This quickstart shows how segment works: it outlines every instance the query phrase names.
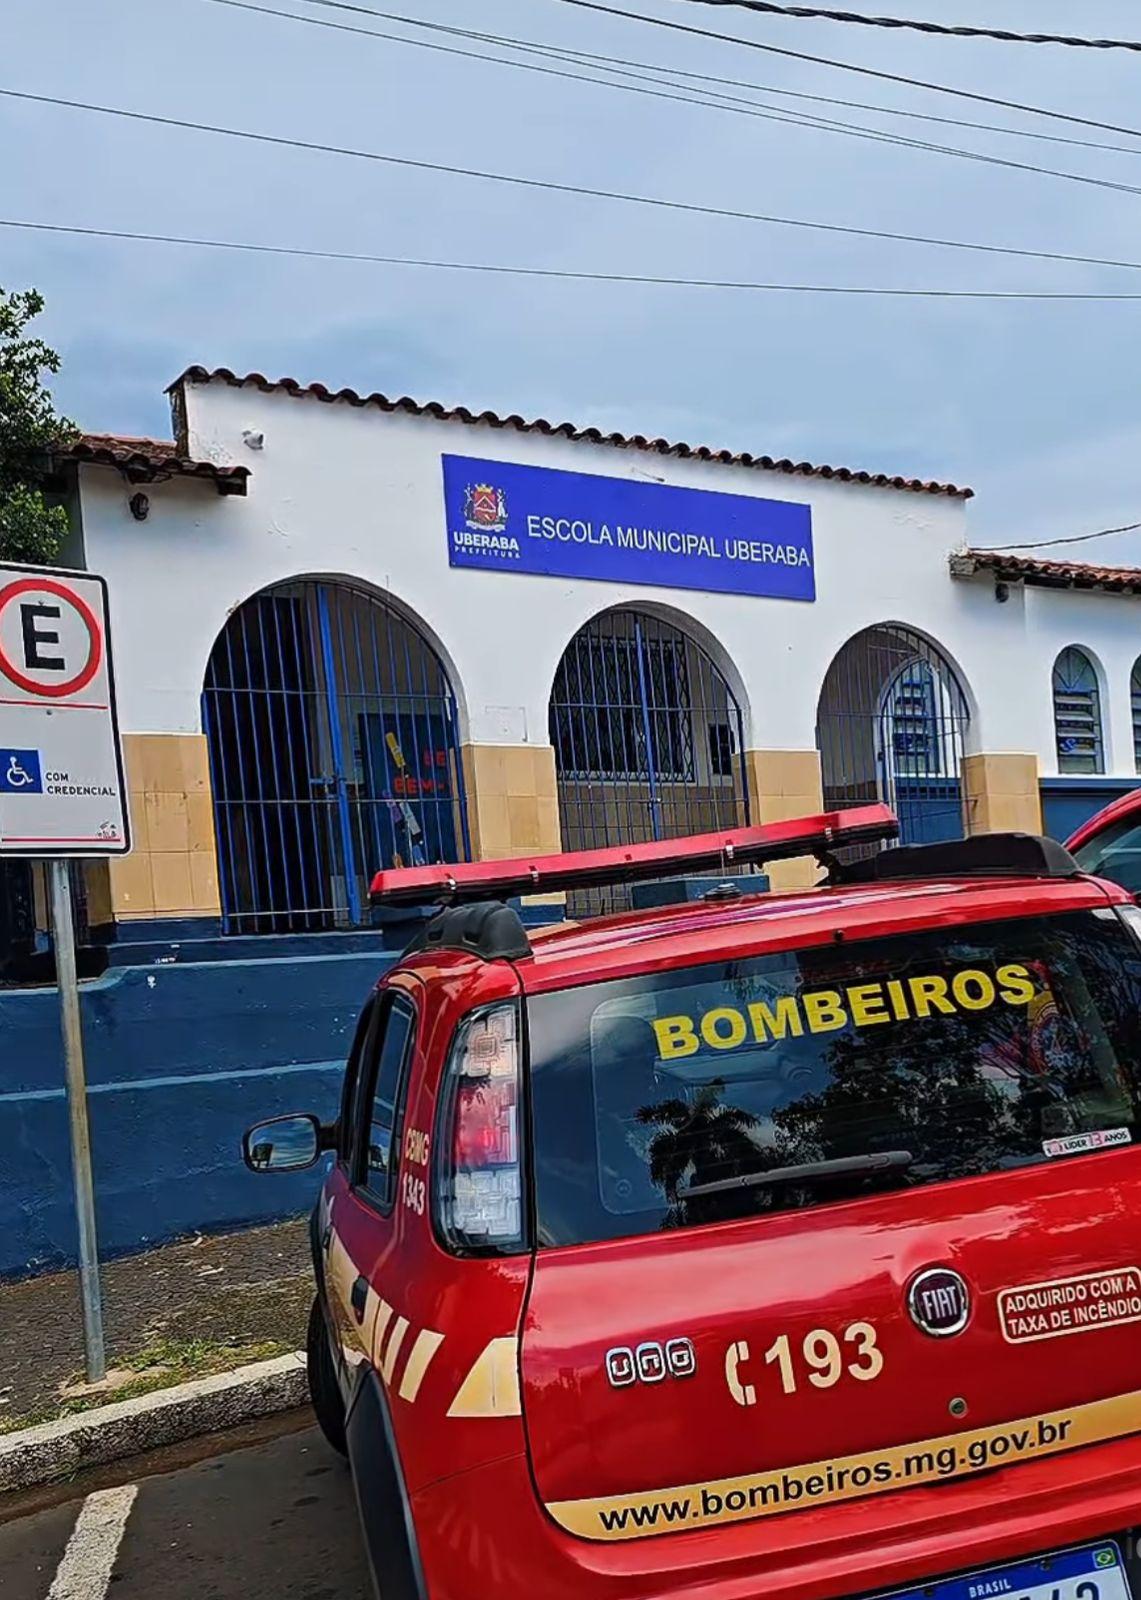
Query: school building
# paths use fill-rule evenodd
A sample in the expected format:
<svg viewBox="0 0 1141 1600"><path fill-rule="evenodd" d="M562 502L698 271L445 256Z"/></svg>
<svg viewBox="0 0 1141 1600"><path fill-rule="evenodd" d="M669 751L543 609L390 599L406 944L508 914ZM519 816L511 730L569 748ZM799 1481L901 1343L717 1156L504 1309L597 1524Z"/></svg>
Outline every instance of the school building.
<svg viewBox="0 0 1141 1600"><path fill-rule="evenodd" d="M114 1249L151 1237L139 1219L163 1211L155 1233L242 1220L273 1203L233 1161L242 1118L329 1096L355 1002L400 934L369 910L368 883L379 866L545 852L683 834L882 799L898 810L905 841L1000 828L1065 833L1137 778L1141 759L1141 636L1134 608L1141 568L1101 568L971 549L966 487L341 390L192 367L172 385L169 441L84 434L57 463L74 522L67 562L107 577L135 850L129 857L77 871L94 1048L96 1141L111 1151L141 1139L145 1174L131 1179L107 1229ZM9 868L1 1019L33 1036L54 1024L48 994L22 983L43 959L43 905ZM26 1067L1 1097L28 1137L56 1141L55 1069ZM0 1271L67 1254L67 1212L45 1203ZM188 1161L206 1178L194 1195L171 1201L169 1170ZM773 867L776 886L812 881L808 861ZM16 1201L0 1177L0 1221Z"/></svg>

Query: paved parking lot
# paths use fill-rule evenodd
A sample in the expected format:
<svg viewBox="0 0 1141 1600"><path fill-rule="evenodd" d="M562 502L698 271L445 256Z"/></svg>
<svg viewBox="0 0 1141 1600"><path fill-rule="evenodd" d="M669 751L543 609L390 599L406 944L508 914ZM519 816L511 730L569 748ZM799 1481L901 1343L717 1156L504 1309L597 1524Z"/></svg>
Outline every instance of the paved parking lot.
<svg viewBox="0 0 1141 1600"><path fill-rule="evenodd" d="M0 1526L0 1595L5 1600L232 1600L372 1600L348 1470L314 1429L306 1428L185 1465L156 1462L126 1463L120 1473L104 1472L96 1487L75 1484L73 1497L52 1505L1 1507L0 1514L17 1513Z"/></svg>

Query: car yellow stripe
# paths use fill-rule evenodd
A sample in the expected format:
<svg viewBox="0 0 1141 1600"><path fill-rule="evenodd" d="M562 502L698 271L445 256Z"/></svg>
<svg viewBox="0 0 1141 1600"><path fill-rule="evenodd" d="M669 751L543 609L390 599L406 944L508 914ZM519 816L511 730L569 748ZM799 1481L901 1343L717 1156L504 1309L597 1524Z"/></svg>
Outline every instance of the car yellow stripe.
<svg viewBox="0 0 1141 1600"><path fill-rule="evenodd" d="M432 1359L444 1338L441 1332L425 1329L418 1334L407 1361L398 1393L401 1398L410 1402L414 1402Z"/></svg>
<svg viewBox="0 0 1141 1600"><path fill-rule="evenodd" d="M448 1417L485 1418L521 1415L517 1343L514 1335L492 1339L479 1356L463 1381L447 1413Z"/></svg>
<svg viewBox="0 0 1141 1600"><path fill-rule="evenodd" d="M381 1300L377 1310L372 1344L373 1358L373 1366L379 1366L381 1346L394 1309L385 1301Z"/></svg>
<svg viewBox="0 0 1141 1600"><path fill-rule="evenodd" d="M1141 1432L1141 1392L1137 1391L997 1425L809 1464L799 1464L760 1473L629 1494L551 1502L546 1508L557 1523L574 1535L597 1541L625 1540L752 1519L947 1480Z"/></svg>
<svg viewBox="0 0 1141 1600"><path fill-rule="evenodd" d="M402 1342L409 1326L407 1318L398 1317L389 1336L381 1367L381 1375L386 1386L390 1383Z"/></svg>

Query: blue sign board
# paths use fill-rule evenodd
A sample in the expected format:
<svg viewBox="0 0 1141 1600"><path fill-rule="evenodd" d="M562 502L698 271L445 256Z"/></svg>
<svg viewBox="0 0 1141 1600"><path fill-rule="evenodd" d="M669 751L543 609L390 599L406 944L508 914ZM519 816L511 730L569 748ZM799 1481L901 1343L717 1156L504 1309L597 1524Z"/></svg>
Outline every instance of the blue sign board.
<svg viewBox="0 0 1141 1600"><path fill-rule="evenodd" d="M450 566L809 601L816 599L810 507L800 504L509 463L446 455L442 457Z"/></svg>
<svg viewBox="0 0 1141 1600"><path fill-rule="evenodd" d="M15 794L43 794L43 782L39 750L2 748L0 752L0 792Z"/></svg>

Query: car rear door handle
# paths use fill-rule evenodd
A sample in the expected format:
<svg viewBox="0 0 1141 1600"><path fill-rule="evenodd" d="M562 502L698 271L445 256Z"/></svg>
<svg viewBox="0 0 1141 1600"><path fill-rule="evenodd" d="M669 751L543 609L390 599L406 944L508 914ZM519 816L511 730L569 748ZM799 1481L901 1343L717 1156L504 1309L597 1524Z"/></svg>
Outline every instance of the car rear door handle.
<svg viewBox="0 0 1141 1600"><path fill-rule="evenodd" d="M350 1298L352 1308L358 1322L363 1322L366 1307L368 1290L368 1280L363 1276L358 1276L353 1285Z"/></svg>

